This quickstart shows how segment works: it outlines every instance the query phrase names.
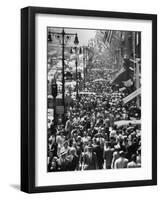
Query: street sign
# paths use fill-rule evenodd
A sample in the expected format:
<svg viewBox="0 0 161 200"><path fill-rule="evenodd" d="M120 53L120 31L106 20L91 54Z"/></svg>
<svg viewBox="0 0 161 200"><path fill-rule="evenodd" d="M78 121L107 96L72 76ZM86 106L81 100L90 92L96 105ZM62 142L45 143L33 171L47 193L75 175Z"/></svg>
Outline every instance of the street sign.
<svg viewBox="0 0 161 200"><path fill-rule="evenodd" d="M70 96L66 96L65 98L65 102L66 104L70 104L72 102L72 98Z"/></svg>
<svg viewBox="0 0 161 200"><path fill-rule="evenodd" d="M64 115L64 106L56 106L56 114L62 115L63 113Z"/></svg>

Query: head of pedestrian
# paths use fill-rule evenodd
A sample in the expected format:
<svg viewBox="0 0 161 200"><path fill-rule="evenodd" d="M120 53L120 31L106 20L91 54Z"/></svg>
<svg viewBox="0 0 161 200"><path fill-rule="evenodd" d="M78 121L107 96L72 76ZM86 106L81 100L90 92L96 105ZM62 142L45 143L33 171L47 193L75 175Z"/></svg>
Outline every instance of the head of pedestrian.
<svg viewBox="0 0 161 200"><path fill-rule="evenodd" d="M111 148L111 141L107 141L106 144L106 148Z"/></svg>
<svg viewBox="0 0 161 200"><path fill-rule="evenodd" d="M88 151L91 152L93 151L93 147L90 143L90 145L88 145Z"/></svg>
<svg viewBox="0 0 161 200"><path fill-rule="evenodd" d="M125 152L121 150L120 152L119 150L119 156L124 158L125 156Z"/></svg>
<svg viewBox="0 0 161 200"><path fill-rule="evenodd" d="M65 149L66 148L68 147L68 141L66 141L68 140L64 141L63 145Z"/></svg>
<svg viewBox="0 0 161 200"><path fill-rule="evenodd" d="M75 154L76 156L76 148L75 147L71 147L70 152L70 154L74 156Z"/></svg>
<svg viewBox="0 0 161 200"><path fill-rule="evenodd" d="M137 157L136 154L133 154L131 157L131 161L136 162Z"/></svg>
<svg viewBox="0 0 161 200"><path fill-rule="evenodd" d="M87 131L84 131L83 135L85 136L83 137L87 137L88 135Z"/></svg>

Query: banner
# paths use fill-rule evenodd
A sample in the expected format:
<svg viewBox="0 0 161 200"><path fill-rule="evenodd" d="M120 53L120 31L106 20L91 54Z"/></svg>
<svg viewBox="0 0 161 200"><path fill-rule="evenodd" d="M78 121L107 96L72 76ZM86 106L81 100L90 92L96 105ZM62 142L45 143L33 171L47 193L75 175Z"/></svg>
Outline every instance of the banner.
<svg viewBox="0 0 161 200"><path fill-rule="evenodd" d="M133 99L137 96L141 94L141 88L138 89L123 99L124 104L128 103L129 101Z"/></svg>

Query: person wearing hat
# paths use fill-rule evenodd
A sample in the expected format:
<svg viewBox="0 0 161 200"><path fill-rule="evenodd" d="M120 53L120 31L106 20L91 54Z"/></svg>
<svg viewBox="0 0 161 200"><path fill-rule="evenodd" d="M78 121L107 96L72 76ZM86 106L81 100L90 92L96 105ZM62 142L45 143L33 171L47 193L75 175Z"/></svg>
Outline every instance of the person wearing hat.
<svg viewBox="0 0 161 200"><path fill-rule="evenodd" d="M66 138L69 139L71 137L72 125L72 117L70 116L66 122L65 127Z"/></svg>
<svg viewBox="0 0 161 200"><path fill-rule="evenodd" d="M57 154L59 157L61 149L63 146L63 144L65 140L65 135L64 137L63 132L58 132L60 133L56 136L57 150Z"/></svg>
<svg viewBox="0 0 161 200"><path fill-rule="evenodd" d="M57 161L58 167L58 171L68 171L69 169L69 160L67 158L67 152L65 150L61 149L60 153L60 157Z"/></svg>
<svg viewBox="0 0 161 200"><path fill-rule="evenodd" d="M69 161L69 171L73 171L78 170L79 166L79 159L76 152L76 148L75 147L71 147L70 149L70 153L68 157L67 157Z"/></svg>
<svg viewBox="0 0 161 200"><path fill-rule="evenodd" d="M68 140L65 140L61 149L61 151L63 151L67 152L68 156L69 154L70 149Z"/></svg>
<svg viewBox="0 0 161 200"><path fill-rule="evenodd" d="M132 142L130 142L132 143L127 146L127 150L128 154L127 155L129 160L130 160L132 155L137 153L138 146L138 142L137 142L136 138L133 138Z"/></svg>
<svg viewBox="0 0 161 200"><path fill-rule="evenodd" d="M57 157L53 157L50 168L48 171L50 172L54 172L58 171L58 163L57 162L58 158Z"/></svg>

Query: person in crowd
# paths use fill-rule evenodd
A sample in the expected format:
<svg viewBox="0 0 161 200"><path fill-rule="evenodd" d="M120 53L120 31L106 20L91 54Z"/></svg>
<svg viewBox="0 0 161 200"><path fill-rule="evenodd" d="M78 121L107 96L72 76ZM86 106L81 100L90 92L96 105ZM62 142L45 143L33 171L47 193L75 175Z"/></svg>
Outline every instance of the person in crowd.
<svg viewBox="0 0 161 200"><path fill-rule="evenodd" d="M117 169L123 168L127 168L128 161L129 160L125 158L125 153L122 151L120 151L119 154L119 158L115 161L114 168Z"/></svg>
<svg viewBox="0 0 161 200"><path fill-rule="evenodd" d="M104 151L104 155L103 155L105 162L105 169L111 169L111 166L113 157L114 149L111 145L111 142L106 142Z"/></svg>
<svg viewBox="0 0 161 200"><path fill-rule="evenodd" d="M136 154L138 147L138 143L135 137L131 137L129 141L130 143L127 147L127 156L130 161L132 155L135 154Z"/></svg>
<svg viewBox="0 0 161 200"><path fill-rule="evenodd" d="M61 150L60 152L60 156L58 160L57 158L58 171L69 171L69 159L67 157L67 152L65 150Z"/></svg>
<svg viewBox="0 0 161 200"><path fill-rule="evenodd" d="M95 146L94 144L93 147L93 152L95 152L98 165L98 169L103 169L104 160L103 155L103 148L101 148L101 146L100 141L97 141Z"/></svg>
<svg viewBox="0 0 161 200"><path fill-rule="evenodd" d="M47 163L47 168L50 173L50 171L52 163L53 156L53 152L48 151L50 152L48 152Z"/></svg>
<svg viewBox="0 0 161 200"><path fill-rule="evenodd" d="M66 139L67 139L71 138L72 124L71 116L68 117L70 118L66 121L65 128L65 134L66 132L65 136L66 134Z"/></svg>
<svg viewBox="0 0 161 200"><path fill-rule="evenodd" d="M115 169L115 163L118 158L119 158L119 154L118 151L115 150L113 153L113 155L111 165L111 169Z"/></svg>
<svg viewBox="0 0 161 200"><path fill-rule="evenodd" d="M70 148L70 153L68 157L69 163L69 171L74 171L79 169L79 158L76 153L76 149L73 147Z"/></svg>
<svg viewBox="0 0 161 200"><path fill-rule="evenodd" d="M52 120L52 122L50 126L50 131L51 135L54 135L55 137L56 133L56 125L54 120Z"/></svg>
<svg viewBox="0 0 161 200"><path fill-rule="evenodd" d="M62 147L63 147L63 144L65 140L65 136L63 130L61 129L59 130L58 130L56 138L57 148L57 155L60 156L60 152Z"/></svg>
<svg viewBox="0 0 161 200"><path fill-rule="evenodd" d="M138 167L136 159L137 159L137 157L134 153L131 157L131 161L129 163L128 161L127 168L137 168Z"/></svg>
<svg viewBox="0 0 161 200"><path fill-rule="evenodd" d="M127 120L140 119L141 117L141 113L140 109L136 107L136 101L134 100L125 105L123 103L123 98L127 96L131 90L119 91L119 85L112 86L106 83L89 83L85 86L87 90L93 94L89 95L79 95L79 99L75 99L71 103L67 105L67 110L64 117L65 120L61 120L56 122L52 121L50 128L48 128L48 171L64 171L104 169L113 169L141 167L141 127L137 125L133 125L132 123L128 123L125 125L118 125L117 122L123 122Z"/></svg>
<svg viewBox="0 0 161 200"><path fill-rule="evenodd" d="M61 151L65 151L67 154L68 156L70 152L70 148L67 140L65 140L62 147L61 146Z"/></svg>
<svg viewBox="0 0 161 200"><path fill-rule="evenodd" d="M93 146L87 146L87 150L84 154L83 159L83 170L91 170L98 169L97 157L95 152L93 152Z"/></svg>
<svg viewBox="0 0 161 200"><path fill-rule="evenodd" d="M53 157L49 171L50 172L54 172L58 171L58 158L57 157Z"/></svg>
<svg viewBox="0 0 161 200"><path fill-rule="evenodd" d="M136 163L137 161L137 166L140 167L141 167L141 148L139 148L137 152Z"/></svg>
<svg viewBox="0 0 161 200"><path fill-rule="evenodd" d="M48 151L51 152L52 152L52 156L55 157L57 157L57 149L58 145L56 141L56 137L53 135L54 136L50 136L48 144Z"/></svg>

